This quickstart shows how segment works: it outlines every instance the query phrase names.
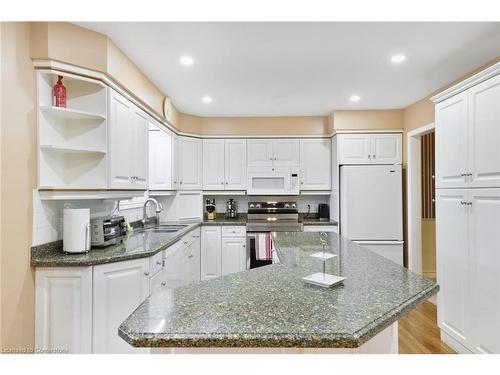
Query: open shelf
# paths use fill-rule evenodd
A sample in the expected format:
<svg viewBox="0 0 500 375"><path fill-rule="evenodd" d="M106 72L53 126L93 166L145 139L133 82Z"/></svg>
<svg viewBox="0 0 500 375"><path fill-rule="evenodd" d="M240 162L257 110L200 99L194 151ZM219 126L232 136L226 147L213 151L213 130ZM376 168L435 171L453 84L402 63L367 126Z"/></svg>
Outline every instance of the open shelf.
<svg viewBox="0 0 500 375"><path fill-rule="evenodd" d="M43 106L39 108L44 112L48 113L61 119L78 120L93 120L102 121L106 120L106 116L102 115L102 114L85 111L73 109L51 106Z"/></svg>
<svg viewBox="0 0 500 375"><path fill-rule="evenodd" d="M47 145L40 145L40 149L43 150L47 150L59 152L70 153L76 154L83 153L102 154L102 155L106 154L106 151L95 149L73 148L61 146Z"/></svg>
<svg viewBox="0 0 500 375"><path fill-rule="evenodd" d="M38 187L46 189L107 189L107 88L102 82L77 75L50 70L37 71L38 134ZM52 89L59 75L63 76L63 83L66 87L67 99L66 108L52 106Z"/></svg>

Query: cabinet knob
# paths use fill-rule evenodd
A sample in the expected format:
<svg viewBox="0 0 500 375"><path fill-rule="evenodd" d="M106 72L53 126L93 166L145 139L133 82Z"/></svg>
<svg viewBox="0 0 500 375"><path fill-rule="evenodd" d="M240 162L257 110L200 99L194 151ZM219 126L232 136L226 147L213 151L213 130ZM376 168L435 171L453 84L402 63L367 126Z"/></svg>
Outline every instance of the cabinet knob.
<svg viewBox="0 0 500 375"><path fill-rule="evenodd" d="M371 155L369 153L368 158L371 159Z"/></svg>
<svg viewBox="0 0 500 375"><path fill-rule="evenodd" d="M183 240L184 244L188 244L188 241L184 241Z"/></svg>
<svg viewBox="0 0 500 375"><path fill-rule="evenodd" d="M178 183L183 184L183 182L181 181Z"/></svg>
<svg viewBox="0 0 500 375"><path fill-rule="evenodd" d="M377 155L373 154L373 158L376 158L376 156Z"/></svg>
<svg viewBox="0 0 500 375"><path fill-rule="evenodd" d="M162 282L161 285L162 286L166 286L166 282Z"/></svg>
<svg viewBox="0 0 500 375"><path fill-rule="evenodd" d="M158 265L162 265L162 261L157 261L156 264Z"/></svg>
<svg viewBox="0 0 500 375"><path fill-rule="evenodd" d="M189 258L193 258L193 254L191 254L187 257Z"/></svg>
<svg viewBox="0 0 500 375"><path fill-rule="evenodd" d="M460 174L462 178L463 177L467 176L467 173L462 173Z"/></svg>
<svg viewBox="0 0 500 375"><path fill-rule="evenodd" d="M228 183L226 180L225 184L227 185Z"/></svg>
<svg viewBox="0 0 500 375"><path fill-rule="evenodd" d="M222 186L224 183L225 182L221 182Z"/></svg>
<svg viewBox="0 0 500 375"><path fill-rule="evenodd" d="M150 273L148 272L144 272L144 276L149 276Z"/></svg>

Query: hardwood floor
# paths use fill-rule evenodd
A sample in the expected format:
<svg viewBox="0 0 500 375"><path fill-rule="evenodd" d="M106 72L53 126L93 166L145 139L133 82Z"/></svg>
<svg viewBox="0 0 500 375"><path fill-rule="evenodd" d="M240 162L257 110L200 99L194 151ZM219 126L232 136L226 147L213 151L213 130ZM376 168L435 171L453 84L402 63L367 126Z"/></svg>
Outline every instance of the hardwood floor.
<svg viewBox="0 0 500 375"><path fill-rule="evenodd" d="M450 354L455 353L452 349L440 340L439 329L437 325L437 309L435 305L426 301L404 316L399 321L399 354Z"/></svg>

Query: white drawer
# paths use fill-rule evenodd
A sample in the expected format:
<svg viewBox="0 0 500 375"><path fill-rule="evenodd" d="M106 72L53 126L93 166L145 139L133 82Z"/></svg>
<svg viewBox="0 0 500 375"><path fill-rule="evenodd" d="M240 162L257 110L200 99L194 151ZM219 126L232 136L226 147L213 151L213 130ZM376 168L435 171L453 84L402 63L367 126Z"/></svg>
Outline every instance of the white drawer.
<svg viewBox="0 0 500 375"><path fill-rule="evenodd" d="M245 237L246 235L246 227L244 226L222 226L222 230L221 233L222 237Z"/></svg>
<svg viewBox="0 0 500 375"><path fill-rule="evenodd" d="M163 252L158 252L158 253L151 257L150 258L150 275L152 276L154 275L162 269L162 258Z"/></svg>
<svg viewBox="0 0 500 375"><path fill-rule="evenodd" d="M338 226L328 225L304 225L304 227L303 231L306 232L333 232L338 233Z"/></svg>

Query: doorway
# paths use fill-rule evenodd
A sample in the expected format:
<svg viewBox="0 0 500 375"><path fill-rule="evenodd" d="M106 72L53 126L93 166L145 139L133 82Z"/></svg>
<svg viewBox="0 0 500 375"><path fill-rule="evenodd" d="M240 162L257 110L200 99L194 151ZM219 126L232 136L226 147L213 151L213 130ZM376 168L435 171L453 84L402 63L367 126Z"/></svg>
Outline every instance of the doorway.
<svg viewBox="0 0 500 375"><path fill-rule="evenodd" d="M408 259L408 268L412 271L435 280L435 234L434 184L434 151L433 134L436 126L432 123L406 133L407 135L408 158L407 175L407 187Z"/></svg>

